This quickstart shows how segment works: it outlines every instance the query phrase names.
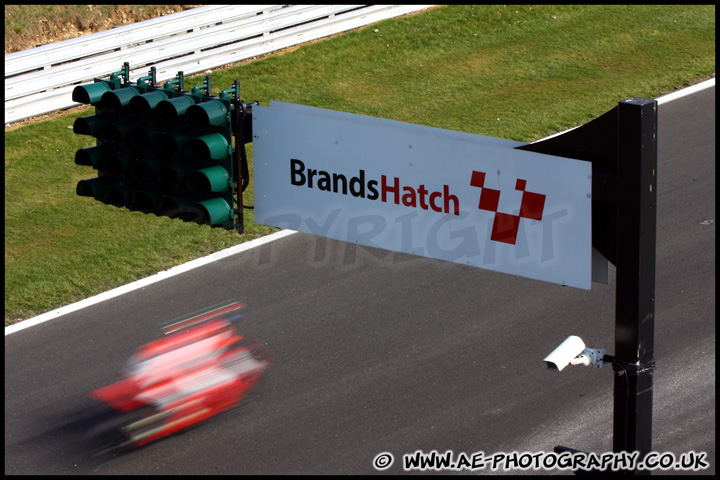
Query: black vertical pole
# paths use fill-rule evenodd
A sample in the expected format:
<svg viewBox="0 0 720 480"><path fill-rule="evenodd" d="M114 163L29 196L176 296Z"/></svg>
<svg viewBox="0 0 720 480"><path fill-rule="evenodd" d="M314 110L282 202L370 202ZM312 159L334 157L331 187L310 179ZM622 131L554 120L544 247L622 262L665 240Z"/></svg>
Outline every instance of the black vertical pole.
<svg viewBox="0 0 720 480"><path fill-rule="evenodd" d="M617 262L615 349L613 451L639 452L639 461L652 450L652 416L653 394L654 343L657 162L657 101L633 98L618 103L618 150L617 179L618 183L617 222ZM627 471L621 473L630 474L649 472Z"/></svg>
<svg viewBox="0 0 720 480"><path fill-rule="evenodd" d="M615 328L613 448L613 452L639 452L639 461L652 449L652 400L654 357L654 309L655 287L657 154L657 101L632 98L618 103L618 107L585 125L550 139L516 148L546 154L591 161L593 166L593 246L616 267L616 324ZM650 472L624 471L618 473L631 474Z"/></svg>
<svg viewBox="0 0 720 480"><path fill-rule="evenodd" d="M236 192L236 210L237 218L236 231L241 234L244 233L244 213L243 196L245 177L244 179L243 156L245 147L243 135L243 130L244 104L240 98L234 98L231 102L233 106L231 121L232 121L232 133L235 138L234 163L233 167L235 178L237 179Z"/></svg>

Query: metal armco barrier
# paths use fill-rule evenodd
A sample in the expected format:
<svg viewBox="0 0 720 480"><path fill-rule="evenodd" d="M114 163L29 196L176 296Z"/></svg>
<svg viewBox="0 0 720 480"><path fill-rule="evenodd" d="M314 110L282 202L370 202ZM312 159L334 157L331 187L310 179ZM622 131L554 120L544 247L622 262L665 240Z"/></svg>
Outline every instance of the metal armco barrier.
<svg viewBox="0 0 720 480"><path fill-rule="evenodd" d="M79 105L70 98L75 86L112 73L126 60L133 66L132 77L143 76L151 65L156 68L158 82L173 79L178 70L191 75L324 37L427 8L432 5L210 5L20 52L5 55L5 124L11 123L50 112Z"/></svg>

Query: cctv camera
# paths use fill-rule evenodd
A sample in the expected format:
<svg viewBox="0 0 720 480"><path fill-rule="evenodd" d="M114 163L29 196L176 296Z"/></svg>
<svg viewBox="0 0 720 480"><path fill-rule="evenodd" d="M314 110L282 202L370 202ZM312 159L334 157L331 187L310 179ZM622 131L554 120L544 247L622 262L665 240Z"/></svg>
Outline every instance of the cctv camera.
<svg viewBox="0 0 720 480"><path fill-rule="evenodd" d="M544 359L548 368L562 371L568 364L577 365L603 367L605 360L610 361L611 357L606 358L605 349L596 349L586 348L584 342L578 336L570 336Z"/></svg>
<svg viewBox="0 0 720 480"><path fill-rule="evenodd" d="M581 338L576 336L570 336L563 342L544 359L548 368L561 371L585 350L585 345Z"/></svg>

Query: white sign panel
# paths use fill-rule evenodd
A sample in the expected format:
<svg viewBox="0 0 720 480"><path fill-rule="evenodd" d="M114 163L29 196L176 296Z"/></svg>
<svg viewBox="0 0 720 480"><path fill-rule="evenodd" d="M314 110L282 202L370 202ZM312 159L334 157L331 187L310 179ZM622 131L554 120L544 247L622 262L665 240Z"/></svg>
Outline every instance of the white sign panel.
<svg viewBox="0 0 720 480"><path fill-rule="evenodd" d="M438 259L580 288L591 289L591 163L518 150L518 142L297 105L271 102L270 107L253 106L254 200L256 222L358 244Z"/></svg>

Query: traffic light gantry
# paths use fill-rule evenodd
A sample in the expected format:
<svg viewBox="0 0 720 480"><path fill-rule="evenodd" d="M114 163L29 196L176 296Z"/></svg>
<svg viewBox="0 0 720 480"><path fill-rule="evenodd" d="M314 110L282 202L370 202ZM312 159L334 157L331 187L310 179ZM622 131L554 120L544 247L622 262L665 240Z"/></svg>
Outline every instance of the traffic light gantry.
<svg viewBox="0 0 720 480"><path fill-rule="evenodd" d="M109 79L95 79L95 83L77 86L72 93L73 101L94 106L96 114L78 118L73 125L73 133L95 137L97 145L77 150L75 164L90 166L97 170L97 177L78 182L76 193L110 204L130 209L243 232L242 194L249 182L245 144L252 141L251 116L252 103L247 105L240 98L238 81L217 96L211 95L211 79L207 75L203 84L185 91L183 72L161 86L157 86L155 68L135 83L129 81L129 65L126 61L121 70L110 75Z"/></svg>

